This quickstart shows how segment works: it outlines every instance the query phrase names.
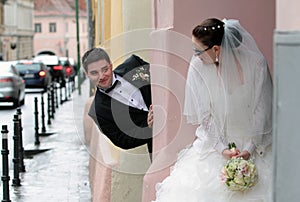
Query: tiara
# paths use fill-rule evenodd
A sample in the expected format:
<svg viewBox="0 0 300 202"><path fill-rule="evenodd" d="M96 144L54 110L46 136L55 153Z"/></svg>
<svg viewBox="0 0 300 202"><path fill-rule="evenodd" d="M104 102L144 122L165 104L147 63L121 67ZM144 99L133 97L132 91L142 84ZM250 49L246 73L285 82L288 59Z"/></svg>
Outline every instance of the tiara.
<svg viewBox="0 0 300 202"><path fill-rule="evenodd" d="M203 30L206 31L210 30L214 30L222 28L224 28L224 24L223 26L221 25L217 25L215 26L203 26Z"/></svg>

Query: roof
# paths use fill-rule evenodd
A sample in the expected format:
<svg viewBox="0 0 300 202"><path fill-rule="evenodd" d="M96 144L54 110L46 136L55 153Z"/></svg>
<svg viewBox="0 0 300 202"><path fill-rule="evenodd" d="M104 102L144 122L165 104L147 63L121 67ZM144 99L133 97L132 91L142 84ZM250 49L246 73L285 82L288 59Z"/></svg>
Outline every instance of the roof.
<svg viewBox="0 0 300 202"><path fill-rule="evenodd" d="M37 16L60 15L69 15L74 16L76 13L76 9L75 0L38 0L34 1L34 15ZM79 8L79 15L86 15L86 5L85 0L78 0Z"/></svg>

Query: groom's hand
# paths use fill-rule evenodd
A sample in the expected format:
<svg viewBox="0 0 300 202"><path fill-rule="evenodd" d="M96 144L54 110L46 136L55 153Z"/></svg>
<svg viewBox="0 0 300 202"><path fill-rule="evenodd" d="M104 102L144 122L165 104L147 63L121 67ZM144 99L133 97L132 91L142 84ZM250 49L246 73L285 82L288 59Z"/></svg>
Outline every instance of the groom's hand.
<svg viewBox="0 0 300 202"><path fill-rule="evenodd" d="M151 128L152 128L153 124L153 109L152 105L150 105L147 119L148 127Z"/></svg>

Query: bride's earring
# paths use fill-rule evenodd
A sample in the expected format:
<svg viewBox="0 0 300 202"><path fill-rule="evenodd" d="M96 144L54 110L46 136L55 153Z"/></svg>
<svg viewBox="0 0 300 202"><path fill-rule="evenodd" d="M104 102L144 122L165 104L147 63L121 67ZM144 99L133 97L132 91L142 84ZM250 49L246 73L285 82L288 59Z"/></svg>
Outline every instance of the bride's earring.
<svg viewBox="0 0 300 202"><path fill-rule="evenodd" d="M219 60L217 54L215 60L215 65L218 66L219 66Z"/></svg>

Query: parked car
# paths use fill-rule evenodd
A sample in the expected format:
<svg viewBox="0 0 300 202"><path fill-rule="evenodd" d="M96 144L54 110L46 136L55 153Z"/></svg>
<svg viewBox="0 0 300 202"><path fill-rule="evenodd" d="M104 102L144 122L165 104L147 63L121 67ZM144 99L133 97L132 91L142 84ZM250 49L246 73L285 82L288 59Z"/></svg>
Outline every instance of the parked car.
<svg viewBox="0 0 300 202"><path fill-rule="evenodd" d="M18 71L19 71L20 75L25 81L25 87L28 88L42 88L47 91L47 87L51 84L52 77L48 67L41 62L36 62L29 60L19 61L15 66Z"/></svg>
<svg viewBox="0 0 300 202"><path fill-rule="evenodd" d="M73 58L63 57L59 57L60 62L63 67L64 65L65 73L66 71L66 76L70 81L74 81L74 79L76 75L76 69L75 62Z"/></svg>
<svg viewBox="0 0 300 202"><path fill-rule="evenodd" d="M19 73L12 62L0 62L0 102L13 102L13 106L16 107L23 105L25 102L25 82L21 76L20 77Z"/></svg>
<svg viewBox="0 0 300 202"><path fill-rule="evenodd" d="M41 62L50 67L50 71L52 78L53 81L55 81L60 84L61 87L64 87L66 82L66 72L64 67L61 63L58 56L52 55L39 55L35 57L34 57L33 61L36 62Z"/></svg>

